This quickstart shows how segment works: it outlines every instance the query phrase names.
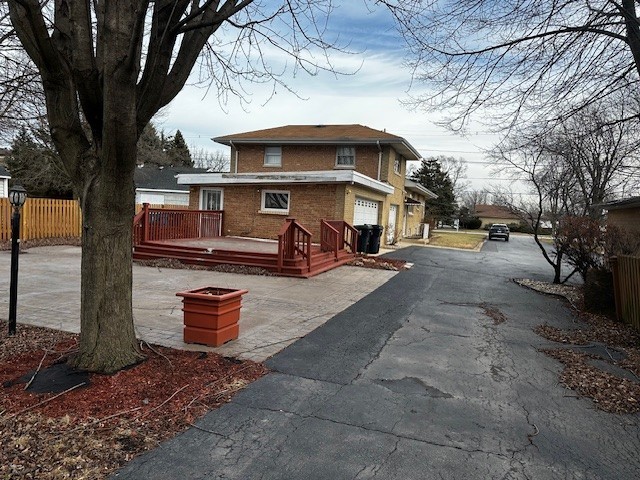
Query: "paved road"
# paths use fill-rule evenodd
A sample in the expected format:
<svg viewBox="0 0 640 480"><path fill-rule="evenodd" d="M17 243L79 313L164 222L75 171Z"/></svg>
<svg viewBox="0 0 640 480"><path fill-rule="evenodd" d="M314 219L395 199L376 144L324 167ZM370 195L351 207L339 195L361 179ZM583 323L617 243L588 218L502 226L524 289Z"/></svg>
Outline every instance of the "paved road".
<svg viewBox="0 0 640 480"><path fill-rule="evenodd" d="M550 272L530 239L514 236L509 243L491 242L479 253L412 247L393 254L416 263L414 268L400 274L267 362L273 372L251 385L230 403L199 421L199 429L192 429L131 462L116 477L131 479L365 479L369 478L394 479L613 479L638 478L640 466L639 416L618 416L597 411L589 400L579 399L556 383L560 365L536 350L549 344L530 330L544 321L563 328L572 325L571 315L561 301L526 290L509 281L512 277L549 278ZM497 326L479 307L481 303L492 304L508 318Z"/></svg>

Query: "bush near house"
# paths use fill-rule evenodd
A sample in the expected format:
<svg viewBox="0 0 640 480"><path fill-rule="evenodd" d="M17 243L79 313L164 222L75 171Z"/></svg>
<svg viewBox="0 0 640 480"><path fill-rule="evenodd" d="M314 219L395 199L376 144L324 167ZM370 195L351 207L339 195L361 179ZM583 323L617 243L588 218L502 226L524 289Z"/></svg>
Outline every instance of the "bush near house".
<svg viewBox="0 0 640 480"><path fill-rule="evenodd" d="M559 223L558 230L555 236L555 242L556 248L563 248L567 262L579 272L584 281L584 296L585 306L588 311L606 313L612 313L615 308L613 277L609 257L616 255L629 255L640 250L640 237L626 232L614 226L604 228L599 221L586 217L564 217Z"/></svg>
<svg viewBox="0 0 640 480"><path fill-rule="evenodd" d="M475 216L470 216L466 217L460 217L460 227L464 229L473 230L479 229L482 225L482 221L479 217Z"/></svg>

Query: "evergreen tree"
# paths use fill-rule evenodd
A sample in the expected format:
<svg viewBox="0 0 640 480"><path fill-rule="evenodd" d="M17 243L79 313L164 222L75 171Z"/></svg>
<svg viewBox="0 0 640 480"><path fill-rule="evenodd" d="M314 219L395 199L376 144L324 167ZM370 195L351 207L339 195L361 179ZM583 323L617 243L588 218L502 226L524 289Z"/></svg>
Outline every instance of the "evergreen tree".
<svg viewBox="0 0 640 480"><path fill-rule="evenodd" d="M35 197L58 198L70 198L74 196L70 179L64 169L60 158L53 144L47 124L36 127L29 128L23 127L13 140L11 147L11 154L7 158L6 163L14 182L22 184L30 196ZM158 133L154 125L150 122L145 128L138 142L137 151L137 157L139 164L153 165L157 166L186 165L172 159L163 147L163 139ZM185 143L186 153L182 152L183 158L187 155L190 162L190 156ZM169 138L171 144L175 143L174 139ZM180 134L180 139L184 144L184 138ZM189 162L185 164L191 166Z"/></svg>
<svg viewBox="0 0 640 480"><path fill-rule="evenodd" d="M166 151L167 155L170 159L170 163L174 166L182 166L193 167L193 161L188 147L180 130L177 130L175 135L167 141L168 147Z"/></svg>
<svg viewBox="0 0 640 480"><path fill-rule="evenodd" d="M64 169L57 153L53 145L47 128L40 126L29 130L23 126L14 139L11 146L11 154L7 157L6 164L11 174L13 182L20 183L27 191L30 197L63 198L72 198L73 194L71 181Z"/></svg>
<svg viewBox="0 0 640 480"><path fill-rule="evenodd" d="M164 132L159 133L154 125L151 121L144 129L138 141L137 148L137 165L146 165L167 166L171 164L171 161L165 150L165 141Z"/></svg>
<svg viewBox="0 0 640 480"><path fill-rule="evenodd" d="M422 160L420 167L412 173L412 179L439 196L437 199L429 200L426 205L425 217L437 220L448 220L454 215L457 209L452 181L447 173L443 171L438 159L434 157L430 157Z"/></svg>

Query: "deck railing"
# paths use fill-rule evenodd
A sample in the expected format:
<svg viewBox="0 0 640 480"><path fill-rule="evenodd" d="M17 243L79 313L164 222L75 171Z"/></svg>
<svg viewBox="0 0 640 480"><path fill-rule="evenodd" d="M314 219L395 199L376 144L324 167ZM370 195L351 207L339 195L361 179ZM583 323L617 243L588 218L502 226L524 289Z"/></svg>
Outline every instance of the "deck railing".
<svg viewBox="0 0 640 480"><path fill-rule="evenodd" d="M633 326L640 331L640 257L632 256L620 255L610 259L613 272L614 282L614 289L616 308L616 315L619 321L623 321Z"/></svg>
<svg viewBox="0 0 640 480"><path fill-rule="evenodd" d="M284 259L294 259L299 254L306 262L309 273L311 270L311 242L312 234L293 218L287 218L278 235L278 265L277 263L278 272L282 272L284 268Z"/></svg>
<svg viewBox="0 0 640 480"><path fill-rule="evenodd" d="M338 251L342 248L340 238L340 232L335 228L331 224L331 223L325 220L321 220L321 224L320 233L321 239L320 243L321 251L326 252L333 252L336 260L338 259Z"/></svg>
<svg viewBox="0 0 640 480"><path fill-rule="evenodd" d="M134 245L152 241L180 239L209 238L222 236L223 211L175 209L161 209L151 208L145 203L142 210L134 218Z"/></svg>
<svg viewBox="0 0 640 480"><path fill-rule="evenodd" d="M341 240L340 244L338 245L338 249L346 249L348 247L351 253L356 253L357 242L358 236L358 230L348 223L344 221L340 220L333 220L331 221L326 221L326 223L333 227L333 228L339 232L339 237Z"/></svg>

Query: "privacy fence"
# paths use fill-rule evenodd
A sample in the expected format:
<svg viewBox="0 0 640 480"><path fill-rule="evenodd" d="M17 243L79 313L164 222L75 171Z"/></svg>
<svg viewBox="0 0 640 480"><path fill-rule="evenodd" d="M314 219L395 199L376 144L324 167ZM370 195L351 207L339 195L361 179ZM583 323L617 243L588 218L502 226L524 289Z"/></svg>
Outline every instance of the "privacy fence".
<svg viewBox="0 0 640 480"><path fill-rule="evenodd" d="M620 255L611 259L614 279L614 288L616 307L616 312L618 319L632 325L638 330L640 330L640 257Z"/></svg>
<svg viewBox="0 0 640 480"><path fill-rule="evenodd" d="M81 234L81 213L78 200L65 200L34 198L28 198L21 210L21 220L20 239L27 240L50 238L78 238ZM1 198L0 203L0 241L11 240L11 222L12 208L7 198Z"/></svg>
<svg viewBox="0 0 640 480"><path fill-rule="evenodd" d="M21 225L20 236L22 240L28 240L50 238L80 238L82 228L82 217L78 200L63 200L39 198L28 198L21 210ZM7 241L11 239L11 222L12 208L7 198L0 198L0 241ZM151 205L150 207L161 209L166 208L188 208L185 206L181 207L173 205ZM136 212L141 211L142 205L136 205Z"/></svg>

